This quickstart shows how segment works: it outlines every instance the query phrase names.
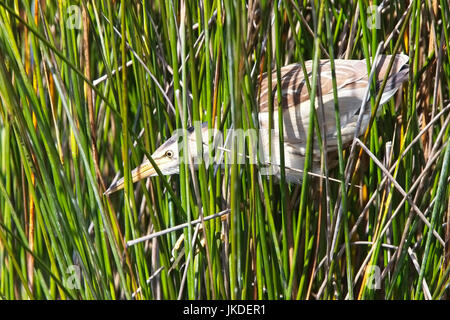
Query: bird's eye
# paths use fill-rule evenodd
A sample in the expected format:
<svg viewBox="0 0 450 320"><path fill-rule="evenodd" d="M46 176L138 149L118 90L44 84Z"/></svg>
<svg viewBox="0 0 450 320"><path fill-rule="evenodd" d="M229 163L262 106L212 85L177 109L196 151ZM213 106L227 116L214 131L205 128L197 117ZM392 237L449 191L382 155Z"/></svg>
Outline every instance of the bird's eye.
<svg viewBox="0 0 450 320"><path fill-rule="evenodd" d="M171 150L167 150L169 151L166 151L165 156L169 158L172 158L173 156L173 152Z"/></svg>

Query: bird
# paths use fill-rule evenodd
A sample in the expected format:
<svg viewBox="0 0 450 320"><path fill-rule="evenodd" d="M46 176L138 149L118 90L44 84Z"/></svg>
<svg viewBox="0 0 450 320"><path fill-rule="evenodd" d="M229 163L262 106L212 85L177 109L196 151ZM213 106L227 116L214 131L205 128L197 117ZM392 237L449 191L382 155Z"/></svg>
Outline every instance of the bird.
<svg viewBox="0 0 450 320"><path fill-rule="evenodd" d="M278 122L278 108L282 107L285 172L286 182L300 184L302 180L310 115L310 98L301 64L295 63L281 67L281 104L279 105L276 97L277 83L277 73L274 69L271 74L263 73L259 88L258 110L259 130L259 144L257 145L261 163L271 169L264 172L280 177L281 152ZM334 59L334 66L340 115L341 135L343 147L348 146L356 136L361 136L368 127L371 115L370 107L364 108L358 134L355 133L362 102L366 98L365 104L369 103L370 96L366 94L369 84L366 60ZM187 145L188 155L196 168L202 159L207 167L214 159L210 161L208 155L209 137L220 134L216 128L212 134L207 123L201 123L200 128L203 147L203 155L198 153L197 133L193 126L184 131L179 129L151 155L163 175L171 175L179 173L179 164L183 160L179 155L179 149ZM318 96L315 105L319 126L325 130L326 140L326 152L332 154L337 152L338 140L335 118L335 106L332 79L332 65L329 59L320 59L318 66L320 89L323 112L319 109ZM409 57L403 53L394 55L380 55L376 65L375 79L377 94L387 73L389 62L394 60L381 97L380 106L388 102L409 77ZM133 183L148 177L157 176L157 171L146 157L142 164L130 172ZM320 175L320 149L318 141L314 139L312 150L312 162L311 175ZM124 177L112 182L104 194L108 195L124 188ZM269 96L273 99L273 128L269 127ZM311 82L313 61L305 61L306 72ZM331 168L337 164L336 157L328 157L327 167ZM230 152L230 148L226 145L217 149ZM187 137L187 144L180 143L180 137ZM214 138L214 147L218 140L223 143L223 140ZM271 141L271 152L269 152L269 137ZM272 78L270 89L268 78ZM269 88L273 94L269 95Z"/></svg>

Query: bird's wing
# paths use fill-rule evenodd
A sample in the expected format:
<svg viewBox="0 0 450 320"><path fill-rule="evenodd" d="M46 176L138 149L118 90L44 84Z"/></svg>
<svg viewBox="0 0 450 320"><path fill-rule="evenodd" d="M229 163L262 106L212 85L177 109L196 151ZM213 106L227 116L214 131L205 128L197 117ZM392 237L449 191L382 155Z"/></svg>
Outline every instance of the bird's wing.
<svg viewBox="0 0 450 320"><path fill-rule="evenodd" d="M303 71L298 63L281 68L282 98L284 134L285 142L297 145L306 143L307 131L306 129L309 123L310 100L307 88L305 84ZM336 79L339 92L339 101L341 124L344 125L350 121L360 106L367 83L367 68L364 61L354 60L335 60ZM318 111L319 123L323 123L322 119L326 119L325 123L327 135L336 131L335 124L333 92L331 69L329 60L321 60L319 67L322 98L324 106L324 116ZM266 76L261 84L260 109L259 117L261 126L264 130L269 128L268 117L268 82ZM276 94L276 75L275 71L272 75L272 97L274 104L274 110L278 109ZM278 113L274 112L274 132L278 132ZM307 61L306 67L311 82L312 61ZM316 108L320 105L316 102Z"/></svg>
<svg viewBox="0 0 450 320"><path fill-rule="evenodd" d="M299 64L293 64L281 68L282 97L284 136L285 142L297 145L306 144L307 128L309 121L310 102L307 88L304 79L304 74ZM343 143L346 144L352 141L360 107L368 84L367 66L364 60L346 60L336 59L335 64L336 80L337 84L341 127ZM324 126L327 138L327 148L329 152L337 148L337 143L331 67L329 60L321 60L319 66L322 102L323 102L323 114L316 97L316 107L319 123ZM407 72L405 68L408 57L404 55L397 55L385 90L386 96L382 103L388 100L406 78ZM261 83L260 106L259 114L260 126L264 129L269 129L268 116L268 83L266 75ZM385 75L391 56L382 55L377 66L377 82L381 82ZM278 109L276 94L276 72L272 72L272 95L274 110ZM359 135L364 131L368 122L368 116L364 115ZM274 112L274 133L278 132L278 112ZM308 75L311 81L312 61L305 62ZM314 152L318 151L317 141L314 146Z"/></svg>
<svg viewBox="0 0 450 320"><path fill-rule="evenodd" d="M282 95L281 104L284 109L298 106L304 102L309 101L309 95L305 81L303 72L300 64L292 64L281 68L281 83ZM353 87L356 85L364 86L367 82L367 68L364 61L356 60L338 60L335 60L335 67L337 86L339 90L345 87ZM322 96L332 92L332 83L331 66L329 60L320 60L319 69ZM259 98L259 112L268 112L269 103L268 82L267 74L264 74L261 83L261 88ZM274 110L277 110L278 104L276 96L277 79L276 72L271 73L272 84L271 97L273 102ZM310 82L312 81L312 61L307 61L305 64Z"/></svg>

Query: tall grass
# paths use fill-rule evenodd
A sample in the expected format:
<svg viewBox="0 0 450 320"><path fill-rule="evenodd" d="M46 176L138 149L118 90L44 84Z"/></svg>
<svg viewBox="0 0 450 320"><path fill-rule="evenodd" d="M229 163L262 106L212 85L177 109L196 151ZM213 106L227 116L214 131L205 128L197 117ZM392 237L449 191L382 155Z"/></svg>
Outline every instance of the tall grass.
<svg viewBox="0 0 450 320"><path fill-rule="evenodd" d="M450 150L448 143L450 63L449 4L444 0L408 1L226 1L103 1L0 1L0 296L5 299L446 299L449 282L450 203L448 190ZM281 102L280 67L295 62L315 61L312 76L306 82L312 102L318 91L318 59L365 59L369 64L378 52L389 54L404 52L410 56L410 78L399 93L377 113L381 96L372 91L370 105L374 116L369 130L348 149L338 143L338 168L328 170L325 152L322 156L324 176L337 178L340 182L305 175L302 185L286 184L283 169L280 180L260 174L261 165L237 162L238 141L233 142L232 154L220 170L203 164L194 172L186 161L177 175L155 177L132 185L129 173L179 128L187 128L196 121L207 122L209 128L258 129L259 84L264 72L277 71L277 89L269 103L269 123L274 126L274 98ZM314 115L309 126L305 170L310 167L312 139L325 143ZM102 195L117 173L125 177L125 189L108 197ZM253 154L252 145L246 138L246 153ZM144 241L129 241L158 232ZM336 122L339 118L339 105L335 98ZM160 232L184 224L185 228Z"/></svg>

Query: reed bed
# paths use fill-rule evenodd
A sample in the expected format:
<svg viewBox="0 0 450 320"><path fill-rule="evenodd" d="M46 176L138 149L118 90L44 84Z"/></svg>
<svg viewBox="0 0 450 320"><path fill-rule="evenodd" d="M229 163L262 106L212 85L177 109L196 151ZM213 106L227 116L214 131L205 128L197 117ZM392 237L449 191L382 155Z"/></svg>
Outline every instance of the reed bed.
<svg viewBox="0 0 450 320"><path fill-rule="evenodd" d="M445 299L448 293L450 248L449 160L450 2L443 0L378 1L234 0L164 1L44 1L0 0L0 299ZM198 121L208 123L209 128L257 129L259 85L263 74L294 62L323 59L366 59L369 67L377 52L386 54L403 53L409 55L410 76L397 95L379 110L366 134L339 152L339 166L329 170L323 165L323 178L309 177L300 186L260 174L261 165L226 160L222 168L202 165L194 172L185 162L177 175L153 177L132 185L129 173L179 128L186 128ZM117 174L125 177L125 189L109 196L102 195ZM316 70L310 79L311 94L316 94L318 79ZM375 115L379 99L372 89L370 103ZM321 136L311 125L310 138ZM130 242L148 235L154 235L145 241ZM245 152L253 152L247 137ZM339 120L339 105L334 109Z"/></svg>

